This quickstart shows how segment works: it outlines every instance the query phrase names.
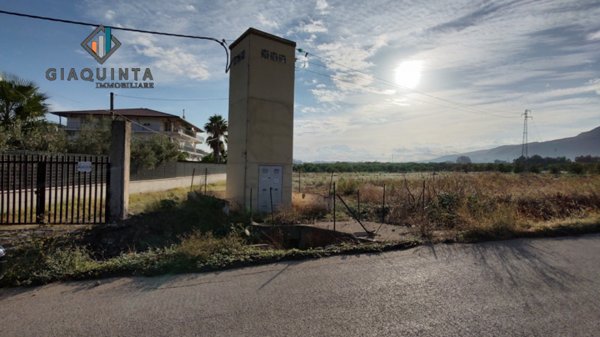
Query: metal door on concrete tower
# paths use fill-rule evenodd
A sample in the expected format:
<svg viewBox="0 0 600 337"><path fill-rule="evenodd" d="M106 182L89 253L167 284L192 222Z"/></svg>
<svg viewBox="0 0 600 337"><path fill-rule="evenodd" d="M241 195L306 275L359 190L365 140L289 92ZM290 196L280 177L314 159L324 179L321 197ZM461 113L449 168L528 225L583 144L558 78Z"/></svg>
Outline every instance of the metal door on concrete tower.
<svg viewBox="0 0 600 337"><path fill-rule="evenodd" d="M276 210L281 203L282 191L281 192L282 180L282 166L259 166L259 181L258 206L260 212L270 212Z"/></svg>

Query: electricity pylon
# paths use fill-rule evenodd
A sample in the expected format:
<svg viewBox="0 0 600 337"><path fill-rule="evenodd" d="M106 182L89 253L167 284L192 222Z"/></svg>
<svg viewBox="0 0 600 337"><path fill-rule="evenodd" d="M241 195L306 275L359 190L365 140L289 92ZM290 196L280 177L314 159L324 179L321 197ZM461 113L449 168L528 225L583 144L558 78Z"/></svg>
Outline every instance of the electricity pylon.
<svg viewBox="0 0 600 337"><path fill-rule="evenodd" d="M530 115L532 110L526 109L524 113L522 114L524 117L523 139L522 142L522 153L521 157L528 158L528 119L532 119L534 117Z"/></svg>

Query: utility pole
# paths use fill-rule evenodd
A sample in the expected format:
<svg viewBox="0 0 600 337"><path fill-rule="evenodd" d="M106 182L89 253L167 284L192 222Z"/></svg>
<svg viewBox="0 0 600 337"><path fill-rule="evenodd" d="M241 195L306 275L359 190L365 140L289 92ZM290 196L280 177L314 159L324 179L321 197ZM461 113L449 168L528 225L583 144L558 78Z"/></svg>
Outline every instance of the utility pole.
<svg viewBox="0 0 600 337"><path fill-rule="evenodd" d="M521 157L528 158L528 119L532 119L534 117L532 116L531 115L531 110L528 109L527 108L523 114L524 118L523 138L522 143L522 153Z"/></svg>

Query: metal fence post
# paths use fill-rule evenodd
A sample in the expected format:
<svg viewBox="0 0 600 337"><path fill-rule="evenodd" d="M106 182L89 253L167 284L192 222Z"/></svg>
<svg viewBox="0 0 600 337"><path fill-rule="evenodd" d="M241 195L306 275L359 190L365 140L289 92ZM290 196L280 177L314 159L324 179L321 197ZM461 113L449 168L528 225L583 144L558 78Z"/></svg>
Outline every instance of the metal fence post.
<svg viewBox="0 0 600 337"><path fill-rule="evenodd" d="M336 230L336 183L334 182L332 186L333 186L333 223L333 227L334 233Z"/></svg>
<svg viewBox="0 0 600 337"><path fill-rule="evenodd" d="M360 210L360 190L357 190L357 215L359 222L360 220L361 215Z"/></svg>
<svg viewBox="0 0 600 337"><path fill-rule="evenodd" d="M385 183L383 186L383 196L382 201L381 218L381 223L384 223L385 217Z"/></svg>
<svg viewBox="0 0 600 337"><path fill-rule="evenodd" d="M36 176L36 223L40 224L44 223L45 205L46 176L46 164L45 160L38 162Z"/></svg>
<svg viewBox="0 0 600 337"><path fill-rule="evenodd" d="M253 199L252 201L253 197L253 190L251 186L250 191L250 218L252 221L253 213Z"/></svg>
<svg viewBox="0 0 600 337"><path fill-rule="evenodd" d="M269 190L270 194L270 198L271 214L272 222L273 226L275 225L274 220L274 215L272 195L272 188L271 186Z"/></svg>
<svg viewBox="0 0 600 337"><path fill-rule="evenodd" d="M207 192L207 182L208 168L205 168L204 181L204 193L206 196Z"/></svg>
<svg viewBox="0 0 600 337"><path fill-rule="evenodd" d="M191 180L190 192L193 191L193 185L195 173L195 168L193 168Z"/></svg>

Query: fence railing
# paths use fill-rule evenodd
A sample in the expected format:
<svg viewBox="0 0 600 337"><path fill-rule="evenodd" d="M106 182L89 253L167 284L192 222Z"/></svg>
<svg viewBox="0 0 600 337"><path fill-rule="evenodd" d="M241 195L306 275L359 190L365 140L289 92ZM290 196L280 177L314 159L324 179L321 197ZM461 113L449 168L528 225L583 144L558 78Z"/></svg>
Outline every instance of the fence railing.
<svg viewBox="0 0 600 337"><path fill-rule="evenodd" d="M108 184L110 177L110 166L108 158L104 156L24 154L0 154L0 224L24 224L45 223L64 224L105 223L108 217Z"/></svg>
<svg viewBox="0 0 600 337"><path fill-rule="evenodd" d="M130 176L131 181L174 178L181 177L187 177L204 175L206 171L208 175L217 174L222 174L226 173L226 164L221 164L201 163L195 162L167 162L154 169L144 169L132 170Z"/></svg>

